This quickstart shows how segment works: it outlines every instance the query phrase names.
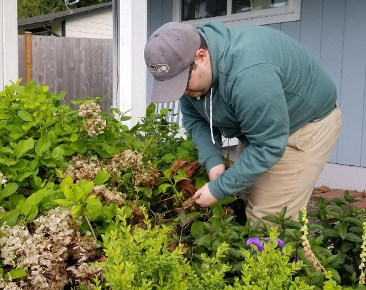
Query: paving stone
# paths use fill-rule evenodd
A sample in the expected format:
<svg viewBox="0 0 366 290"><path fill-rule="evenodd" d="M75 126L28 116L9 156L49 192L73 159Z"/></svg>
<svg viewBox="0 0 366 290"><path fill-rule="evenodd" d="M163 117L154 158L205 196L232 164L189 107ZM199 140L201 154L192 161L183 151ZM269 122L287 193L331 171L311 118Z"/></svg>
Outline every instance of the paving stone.
<svg viewBox="0 0 366 290"><path fill-rule="evenodd" d="M363 198L363 199L357 202L351 204L357 209L366 209L366 198Z"/></svg>
<svg viewBox="0 0 366 290"><path fill-rule="evenodd" d="M325 201L329 201L334 198L344 198L344 195L346 190L344 189L329 189L329 187L327 192L327 187L321 187L319 188L315 188L312 195L311 199L317 200L321 196ZM352 190L349 190L349 192L350 196L359 200L360 201L350 204L350 206L353 206L358 209L366 209L366 193L364 192L360 192Z"/></svg>

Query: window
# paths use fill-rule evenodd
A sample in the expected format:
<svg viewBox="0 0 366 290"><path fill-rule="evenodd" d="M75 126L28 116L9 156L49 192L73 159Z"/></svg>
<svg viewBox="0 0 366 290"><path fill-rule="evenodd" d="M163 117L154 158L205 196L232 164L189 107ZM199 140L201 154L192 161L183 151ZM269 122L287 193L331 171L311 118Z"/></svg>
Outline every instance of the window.
<svg viewBox="0 0 366 290"><path fill-rule="evenodd" d="M261 25L264 24L276 23L299 20L300 18L301 0L175 0L173 7L173 21L177 21L188 22L195 25L199 25L212 20L225 22L229 24L241 23Z"/></svg>

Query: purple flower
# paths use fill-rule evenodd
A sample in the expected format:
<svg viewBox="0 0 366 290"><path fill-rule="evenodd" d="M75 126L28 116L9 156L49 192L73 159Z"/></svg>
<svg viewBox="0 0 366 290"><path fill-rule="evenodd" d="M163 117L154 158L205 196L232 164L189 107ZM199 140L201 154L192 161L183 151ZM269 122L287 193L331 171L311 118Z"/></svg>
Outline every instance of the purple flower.
<svg viewBox="0 0 366 290"><path fill-rule="evenodd" d="M260 253L261 252L262 252L264 248L264 244L263 243L259 237L251 237L253 238L249 238L246 242L246 246L254 245ZM284 247L284 243L281 239L277 238L277 243L280 247ZM263 239L266 241L270 240L269 239L269 237L267 237Z"/></svg>
<svg viewBox="0 0 366 290"><path fill-rule="evenodd" d="M293 260L294 264L295 263L299 261L301 260L297 257L296 256Z"/></svg>
<svg viewBox="0 0 366 290"><path fill-rule="evenodd" d="M249 238L246 242L246 246L248 246L252 245L256 246L257 250L260 252L262 252L264 248L263 243L258 237L251 237L253 238Z"/></svg>
<svg viewBox="0 0 366 290"><path fill-rule="evenodd" d="M284 242L279 238L277 238L277 244L281 247L283 248L284 246ZM269 237L264 238L267 242L269 239Z"/></svg>

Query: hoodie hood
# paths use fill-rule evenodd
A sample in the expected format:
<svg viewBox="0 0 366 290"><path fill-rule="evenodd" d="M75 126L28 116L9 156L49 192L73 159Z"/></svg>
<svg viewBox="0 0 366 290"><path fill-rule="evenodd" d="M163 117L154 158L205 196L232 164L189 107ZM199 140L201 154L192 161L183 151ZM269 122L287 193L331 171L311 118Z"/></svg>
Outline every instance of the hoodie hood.
<svg viewBox="0 0 366 290"><path fill-rule="evenodd" d="M212 22L207 24L206 24L197 28L197 31L203 36L207 43L210 54L212 69L213 80L212 83L212 87L218 86L218 64L222 58L228 44L229 36L229 32L223 24L219 22Z"/></svg>

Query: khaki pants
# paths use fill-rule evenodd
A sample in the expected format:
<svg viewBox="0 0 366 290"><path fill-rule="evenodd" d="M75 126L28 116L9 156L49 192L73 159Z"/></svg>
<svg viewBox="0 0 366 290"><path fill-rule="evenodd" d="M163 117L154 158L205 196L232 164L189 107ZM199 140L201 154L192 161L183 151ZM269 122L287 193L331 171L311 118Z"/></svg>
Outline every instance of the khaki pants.
<svg viewBox="0 0 366 290"><path fill-rule="evenodd" d="M342 125L341 110L336 106L332 113L322 120L309 123L290 135L285 152L282 158L259 179L251 186L244 191L241 195L246 205L246 216L253 222L267 215L276 216L276 212L280 212L284 206L287 206L286 217L290 217L295 220L298 220L298 214L301 209L306 206L311 196L314 186L330 156L333 148L340 133ZM244 146L239 141L238 154L245 150Z"/></svg>

